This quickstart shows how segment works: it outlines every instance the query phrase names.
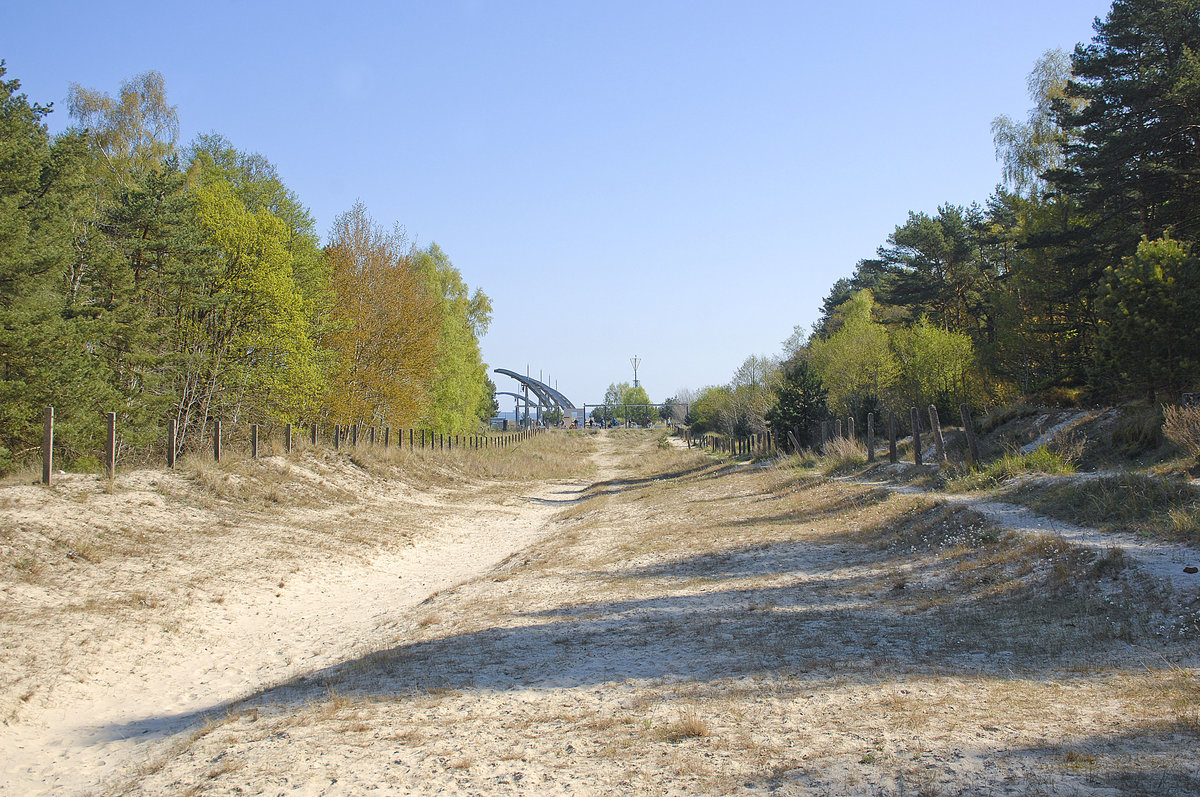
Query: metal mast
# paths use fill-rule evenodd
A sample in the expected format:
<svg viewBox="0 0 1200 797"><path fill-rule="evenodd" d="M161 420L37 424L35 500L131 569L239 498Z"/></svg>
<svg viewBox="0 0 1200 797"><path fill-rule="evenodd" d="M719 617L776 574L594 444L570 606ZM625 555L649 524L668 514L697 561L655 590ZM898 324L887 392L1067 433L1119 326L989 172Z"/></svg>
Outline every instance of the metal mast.
<svg viewBox="0 0 1200 797"><path fill-rule="evenodd" d="M633 369L634 376L633 381L633 387L640 387L640 383L638 379L637 373L641 360L636 354L630 359Z"/></svg>

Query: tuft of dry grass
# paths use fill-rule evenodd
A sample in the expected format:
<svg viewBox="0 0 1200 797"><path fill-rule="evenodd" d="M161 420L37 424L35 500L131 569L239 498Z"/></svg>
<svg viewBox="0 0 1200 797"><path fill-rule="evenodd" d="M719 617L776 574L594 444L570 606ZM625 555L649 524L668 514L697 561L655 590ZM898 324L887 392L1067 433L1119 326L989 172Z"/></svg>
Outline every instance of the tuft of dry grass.
<svg viewBox="0 0 1200 797"><path fill-rule="evenodd" d="M1164 436L1174 444L1200 461L1200 407L1184 407L1164 406L1162 412L1164 421L1162 428Z"/></svg>
<svg viewBox="0 0 1200 797"><path fill-rule="evenodd" d="M674 743L693 738L703 738L709 736L709 729L707 724L694 707L688 707L680 711L676 720L660 730L661 735L667 740Z"/></svg>
<svg viewBox="0 0 1200 797"><path fill-rule="evenodd" d="M825 444L821 462L822 469L827 473L845 473L865 466L867 460L865 447L856 440L844 437L831 440Z"/></svg>

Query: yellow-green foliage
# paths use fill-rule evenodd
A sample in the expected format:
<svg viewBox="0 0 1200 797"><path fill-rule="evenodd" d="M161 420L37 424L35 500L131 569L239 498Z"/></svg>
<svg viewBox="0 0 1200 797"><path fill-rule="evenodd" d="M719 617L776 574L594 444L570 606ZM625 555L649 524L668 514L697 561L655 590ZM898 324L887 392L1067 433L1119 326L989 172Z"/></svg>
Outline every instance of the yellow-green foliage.
<svg viewBox="0 0 1200 797"><path fill-rule="evenodd" d="M196 343L208 349L209 377L231 387L229 398L238 400L242 412L296 422L315 407L324 386L301 295L294 281L285 225L264 207L251 212L222 175L209 172L195 191L197 219L220 260L213 291L213 311L197 317Z"/></svg>
<svg viewBox="0 0 1200 797"><path fill-rule="evenodd" d="M415 251L412 256L414 266L424 279L430 293L436 300L440 324L429 407L425 414L424 425L439 431L466 431L479 425L481 407L490 406L486 365L482 362L478 339L485 334L491 319L491 301L479 288L472 293L444 251L434 243L426 249Z"/></svg>
<svg viewBox="0 0 1200 797"><path fill-rule="evenodd" d="M842 328L825 340L813 340L810 350L810 361L828 392L828 404L836 414L851 411L853 397L866 395L881 396L894 382L900 370L890 344L887 328L871 318L875 300L869 289L857 291L846 303Z"/></svg>

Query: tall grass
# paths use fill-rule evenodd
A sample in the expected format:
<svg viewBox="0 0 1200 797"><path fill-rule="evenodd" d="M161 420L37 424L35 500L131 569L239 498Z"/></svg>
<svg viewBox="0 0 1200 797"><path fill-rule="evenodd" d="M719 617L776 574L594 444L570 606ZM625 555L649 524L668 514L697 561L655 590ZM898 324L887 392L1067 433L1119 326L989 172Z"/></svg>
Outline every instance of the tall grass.
<svg viewBox="0 0 1200 797"><path fill-rule="evenodd" d="M1167 439L1183 450L1200 460L1200 407L1163 407L1163 414L1164 421L1162 430Z"/></svg>
<svg viewBox="0 0 1200 797"><path fill-rule="evenodd" d="M865 466L867 460L865 447L853 439L843 437L830 440L825 444L821 462L822 469L827 473L842 473L854 470Z"/></svg>
<svg viewBox="0 0 1200 797"><path fill-rule="evenodd" d="M1071 522L1114 530L1134 531L1155 537L1200 543L1200 489L1180 479L1140 474L1122 474L1084 482L1023 488L1013 491L1011 497L1045 514Z"/></svg>
<svg viewBox="0 0 1200 797"><path fill-rule="evenodd" d="M972 469L962 476L949 480L948 487L952 490L988 489L1020 476L1032 474L1065 475L1074 473L1076 469L1069 456L1053 450L1046 446L1041 446L1028 453L1014 451L980 468Z"/></svg>

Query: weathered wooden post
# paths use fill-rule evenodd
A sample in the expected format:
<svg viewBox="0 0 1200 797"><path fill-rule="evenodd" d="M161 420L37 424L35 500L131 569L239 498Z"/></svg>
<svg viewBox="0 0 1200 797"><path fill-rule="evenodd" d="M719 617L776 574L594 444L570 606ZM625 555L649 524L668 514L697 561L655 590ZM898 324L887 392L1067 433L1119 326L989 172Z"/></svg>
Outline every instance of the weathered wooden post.
<svg viewBox="0 0 1200 797"><path fill-rule="evenodd" d="M916 407L910 408L910 418L912 426L912 433L914 457L914 461L916 465L922 465L922 458L920 434L919 414Z"/></svg>
<svg viewBox="0 0 1200 797"><path fill-rule="evenodd" d="M837 418L834 422L834 440L843 438L843 422L841 418Z"/></svg>
<svg viewBox="0 0 1200 797"><path fill-rule="evenodd" d="M105 455L105 465L108 478L111 479L115 477L115 467L117 446L116 435L116 412L106 412L107 429L107 433Z"/></svg>
<svg viewBox="0 0 1200 797"><path fill-rule="evenodd" d="M333 437L334 449L336 450L340 448L341 433L339 424L334 424L333 431Z"/></svg>
<svg viewBox="0 0 1200 797"><path fill-rule="evenodd" d="M374 425L369 428L369 445L373 447L376 442L375 429Z"/></svg>
<svg viewBox="0 0 1200 797"><path fill-rule="evenodd" d="M930 420L937 461L942 464L946 461L945 454L944 442L937 410L933 404L930 404L928 409Z"/></svg>
<svg viewBox="0 0 1200 797"><path fill-rule="evenodd" d="M258 424L251 424L251 459L258 459L259 428Z"/></svg>
<svg viewBox="0 0 1200 797"><path fill-rule="evenodd" d="M310 441L311 445L315 446L317 442L317 426L316 422L313 422L310 427Z"/></svg>
<svg viewBox="0 0 1200 797"><path fill-rule="evenodd" d="M290 452L292 447L293 431L293 425L289 423L285 425L285 454Z"/></svg>
<svg viewBox="0 0 1200 797"><path fill-rule="evenodd" d="M889 460L892 465L898 463L897 440L896 425L895 421L896 419L894 411L889 411L888 427L889 439Z"/></svg>
<svg viewBox="0 0 1200 797"><path fill-rule="evenodd" d="M386 450L390 446L390 426L385 426L384 428L383 445Z"/></svg>
<svg viewBox="0 0 1200 797"><path fill-rule="evenodd" d="M424 429L421 429L420 440L421 449L424 450L425 448L426 437L426 433Z"/></svg>
<svg viewBox="0 0 1200 797"><path fill-rule="evenodd" d="M43 458L42 483L50 486L53 464L54 408L47 406L44 411Z"/></svg>
<svg viewBox="0 0 1200 797"><path fill-rule="evenodd" d="M874 462L875 456L875 417L872 411L867 414L867 438L866 442L867 452L867 459L868 463Z"/></svg>
<svg viewBox="0 0 1200 797"><path fill-rule="evenodd" d="M351 447L357 447L358 441L357 442L358 434L358 422L352 425L350 435L351 433Z"/></svg>
<svg viewBox="0 0 1200 797"><path fill-rule="evenodd" d="M221 422L218 418L214 420L213 443L214 461L219 463L221 458Z"/></svg>
<svg viewBox="0 0 1200 797"><path fill-rule="evenodd" d="M177 421L174 417L168 420L168 436L166 452L167 452L167 468L173 469L176 463L177 441Z"/></svg>
<svg viewBox="0 0 1200 797"><path fill-rule="evenodd" d="M968 447L967 451L968 455L968 462L969 466L973 466L978 460L978 446L972 419L969 410L967 403L962 403L960 406L960 415L967 441Z"/></svg>

